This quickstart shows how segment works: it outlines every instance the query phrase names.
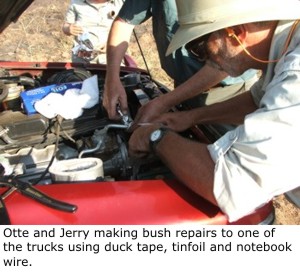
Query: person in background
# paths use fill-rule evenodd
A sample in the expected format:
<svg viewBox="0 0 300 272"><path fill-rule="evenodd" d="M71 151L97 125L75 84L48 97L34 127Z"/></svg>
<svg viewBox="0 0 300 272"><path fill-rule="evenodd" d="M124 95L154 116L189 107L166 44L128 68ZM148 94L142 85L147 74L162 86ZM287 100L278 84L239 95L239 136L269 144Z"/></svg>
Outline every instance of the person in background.
<svg viewBox="0 0 300 272"><path fill-rule="evenodd" d="M206 64L218 71L223 71L232 76L236 76L251 68L261 70L262 74L260 80L253 85L249 91L222 102L182 112L166 113L156 120L156 124L138 127L131 136L129 143L129 149L131 156L139 157L152 152L161 158L179 180L196 193L219 207L228 217L230 221L235 221L253 212L259 207L270 201L273 197L298 187L300 183L298 156L300 149L300 94L300 20L300 0L285 0L283 9L281 1L265 0L253 0L246 5L244 0L177 0L180 27L173 38L167 53L172 52L185 44L195 54L206 60ZM224 123L237 124L236 128L228 132L213 144L206 144L189 140L176 133L198 124L208 124L211 123Z"/></svg>
<svg viewBox="0 0 300 272"><path fill-rule="evenodd" d="M244 91L246 86L253 84L257 79L256 75L257 71L248 71L241 77L232 78L227 76L226 72L218 72L214 71L202 61L190 54L183 46L168 56L165 55L170 42L178 26L177 10L175 0L164 0L160 1L148 0L126 0L112 26L110 32L107 45L107 69L104 92L103 104L107 111L110 119L120 119L116 109L119 104L123 113L128 114L127 96L124 88L120 80L120 64L125 54L129 44L131 35L135 26L140 24L152 18L152 24L153 34L159 55L161 66L174 81L175 90L149 102L139 110L134 122L149 122L174 106L190 98L194 98L185 103L190 107L195 107L216 102L232 96ZM195 98L196 95L208 90L205 94ZM214 81L210 80L214 74Z"/></svg>
<svg viewBox="0 0 300 272"><path fill-rule="evenodd" d="M74 36L74 46L72 50L72 62L95 63L106 64L106 44L110 28L113 21L120 9L123 3L123 0L72 0L67 11L65 21L62 27L63 34Z"/></svg>

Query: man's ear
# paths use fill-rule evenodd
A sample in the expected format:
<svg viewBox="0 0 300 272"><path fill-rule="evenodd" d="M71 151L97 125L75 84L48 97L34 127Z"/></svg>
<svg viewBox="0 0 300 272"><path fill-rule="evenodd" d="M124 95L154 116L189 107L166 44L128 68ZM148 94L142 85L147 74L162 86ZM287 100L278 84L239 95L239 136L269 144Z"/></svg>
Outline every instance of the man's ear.
<svg viewBox="0 0 300 272"><path fill-rule="evenodd" d="M247 31L245 26L243 25L237 25L239 26L229 27L225 29L229 37L231 37L237 40L238 43L243 42L247 35Z"/></svg>
<svg viewBox="0 0 300 272"><path fill-rule="evenodd" d="M233 28L236 35L240 40L244 40L246 38L248 31L247 29L247 25L240 25L233 27Z"/></svg>

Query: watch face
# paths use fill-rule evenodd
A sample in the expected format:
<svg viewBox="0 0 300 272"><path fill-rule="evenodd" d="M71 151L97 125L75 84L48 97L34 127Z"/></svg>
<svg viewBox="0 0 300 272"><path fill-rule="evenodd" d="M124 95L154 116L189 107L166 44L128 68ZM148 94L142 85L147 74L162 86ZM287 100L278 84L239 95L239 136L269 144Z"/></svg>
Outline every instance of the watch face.
<svg viewBox="0 0 300 272"><path fill-rule="evenodd" d="M151 141L155 141L159 139L161 137L162 131L160 130L156 130L152 132L150 138Z"/></svg>

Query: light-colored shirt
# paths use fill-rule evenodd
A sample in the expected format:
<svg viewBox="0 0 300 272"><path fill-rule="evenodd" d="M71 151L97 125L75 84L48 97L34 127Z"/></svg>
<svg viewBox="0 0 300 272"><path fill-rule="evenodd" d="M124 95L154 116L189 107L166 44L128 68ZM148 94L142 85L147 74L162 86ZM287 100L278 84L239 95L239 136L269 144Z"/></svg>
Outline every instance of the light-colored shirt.
<svg viewBox="0 0 300 272"><path fill-rule="evenodd" d="M275 196L283 193L299 186L300 182L299 160L300 148L300 27L298 26L293 36L286 53L281 57L282 51L293 21L283 21L278 25L273 38L269 59L276 59L280 58L280 62L269 64L266 72L263 76L251 89L252 96L259 109L245 117L244 124L227 133L212 145L207 146L215 164L214 194L220 208L228 217L230 221L234 221L252 212L269 201Z"/></svg>
<svg viewBox="0 0 300 272"><path fill-rule="evenodd" d="M92 41L95 48L100 48L106 45L107 40L110 28L114 19L118 13L120 9L123 4L123 0L108 1L104 3L99 4L91 3L87 0L72 0L70 5L67 11L65 21L68 23L72 24L76 23L83 28L84 32L93 33L92 37L96 37Z"/></svg>

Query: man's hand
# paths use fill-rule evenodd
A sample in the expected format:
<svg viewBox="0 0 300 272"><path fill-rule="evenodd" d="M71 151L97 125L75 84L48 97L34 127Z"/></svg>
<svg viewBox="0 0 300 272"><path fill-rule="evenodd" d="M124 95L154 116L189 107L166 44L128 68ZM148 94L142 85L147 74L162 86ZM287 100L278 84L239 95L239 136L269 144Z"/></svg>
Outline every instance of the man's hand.
<svg viewBox="0 0 300 272"><path fill-rule="evenodd" d="M121 118L120 117L116 111L118 104L123 114L128 114L127 96L124 88L119 78L112 79L106 78L106 80L104 90L103 101L103 105L107 111L109 118L113 120L117 120Z"/></svg>
<svg viewBox="0 0 300 272"><path fill-rule="evenodd" d="M127 96L124 88L121 82L120 77L120 67L123 59L127 50L130 39L134 26L134 25L124 22L121 18L117 17L114 21L111 27L106 47L107 53L107 69L106 73L104 90L103 105L106 109L108 113L109 119L121 119L116 110L118 105L123 114L128 114Z"/></svg>
<svg viewBox="0 0 300 272"><path fill-rule="evenodd" d="M76 36L81 35L83 33L83 29L82 27L75 24L65 23L62 28L63 32L67 35L71 35Z"/></svg>
<svg viewBox="0 0 300 272"><path fill-rule="evenodd" d="M163 113L164 113L169 109L166 109L164 105L161 102L161 96L150 101L139 109L134 121L134 124L136 124L144 122L150 122L157 118Z"/></svg>
<svg viewBox="0 0 300 272"><path fill-rule="evenodd" d="M135 157L144 157L150 152L149 141L150 134L155 130L162 126L160 125L150 125L148 126L142 126L137 128L133 133L130 138L129 143L129 154Z"/></svg>
<svg viewBox="0 0 300 272"><path fill-rule="evenodd" d="M156 120L157 119L164 113L165 113L170 109L164 101L164 97L166 97L166 95L161 95L161 96L154 99L150 101L139 109L131 126L130 130L132 131L137 127L139 123L151 123L149 122L157 123Z"/></svg>
<svg viewBox="0 0 300 272"><path fill-rule="evenodd" d="M183 131L193 126L192 120L190 115L190 111L174 112L168 112L167 113L168 109L163 102L162 96L150 101L139 109L134 121L131 126L130 130L132 131L138 127L140 123L154 123L159 124L170 127L173 130L178 132Z"/></svg>

